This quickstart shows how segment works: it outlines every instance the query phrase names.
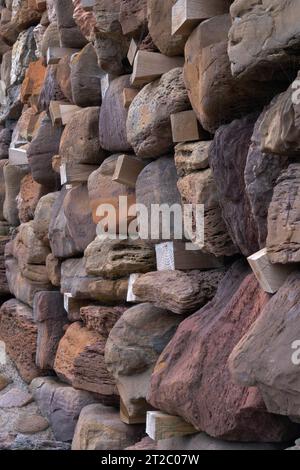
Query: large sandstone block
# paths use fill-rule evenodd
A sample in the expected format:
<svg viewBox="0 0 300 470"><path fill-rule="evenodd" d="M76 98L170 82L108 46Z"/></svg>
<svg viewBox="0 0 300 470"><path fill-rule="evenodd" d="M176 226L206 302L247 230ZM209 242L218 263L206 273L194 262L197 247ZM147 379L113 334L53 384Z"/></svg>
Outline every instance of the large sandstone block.
<svg viewBox="0 0 300 470"><path fill-rule="evenodd" d="M247 113L260 108L262 104L267 103L276 92L282 89L282 85L274 76L274 81L264 82L247 79L238 79L232 76L227 52L228 42L228 32L231 25L230 15L221 15L201 23L190 36L185 47L185 57L184 78L188 91L190 100L200 122L207 131L214 132L221 125L243 116Z"/></svg>
<svg viewBox="0 0 300 470"><path fill-rule="evenodd" d="M121 422L119 418L119 414L116 409L98 404L87 406L81 412L76 428L72 445L72 450L120 450L124 449L138 440L143 434L143 430L141 426L137 425L129 426Z"/></svg>
<svg viewBox="0 0 300 470"><path fill-rule="evenodd" d="M50 189L57 189L59 182L58 175L52 170L52 157L58 153L61 134L61 129L53 126L50 118L46 115L42 120L39 128L29 147L28 154L28 158L31 171L34 180L38 183Z"/></svg>
<svg viewBox="0 0 300 470"><path fill-rule="evenodd" d="M204 204L204 242L203 251L213 254L218 257L225 256L229 256L234 254L239 251L234 245L230 237L225 223L222 217L222 213L217 193L217 187L215 183L211 169L194 172L179 179L177 184L183 204L192 204L194 208L198 204ZM197 246L198 233L194 222L192 225L192 233L189 233L190 238ZM196 217L194 211L194 218Z"/></svg>
<svg viewBox="0 0 300 470"><path fill-rule="evenodd" d="M174 334L178 325L181 320L178 316L168 311L155 307L150 304L140 304L126 311L121 317L110 332L106 345L105 352L105 361L109 371L112 373L116 380L117 386L128 415L130 422L145 422L146 411L150 408L146 401L152 372L155 364L159 356Z"/></svg>
<svg viewBox="0 0 300 470"><path fill-rule="evenodd" d="M229 367L235 382L242 386L257 386L261 392L268 411L272 413L289 416L299 422L300 417L299 410L299 376L298 372L299 358L299 342L295 339L299 338L299 315L297 307L299 303L300 289L300 282L299 273L293 273L277 293L263 309L260 316L233 350L229 359Z"/></svg>
<svg viewBox="0 0 300 470"><path fill-rule="evenodd" d="M125 75L112 81L106 93L101 106L99 124L99 135L101 147L111 152L130 152L132 146L128 143L126 129L126 123L128 111L124 106L123 99L123 90L130 85L130 75Z"/></svg>
<svg viewBox="0 0 300 470"><path fill-rule="evenodd" d="M129 109L127 121L127 137L137 156L144 158L155 158L166 154L172 150L173 144L170 115L190 108L187 91L184 84L182 70L181 68L175 68L161 77L161 79L155 81L145 86L135 98L132 103Z"/></svg>
<svg viewBox="0 0 300 470"><path fill-rule="evenodd" d="M76 112L71 120L66 126L62 135L60 144L59 153L64 163L78 163L94 165L100 165L106 156L100 145L98 125L100 108L98 107L88 107Z"/></svg>
<svg viewBox="0 0 300 470"><path fill-rule="evenodd" d="M64 309L63 295L58 292L38 292L34 298L33 315L37 325L37 340L36 363L39 368L43 370L49 370L53 369L56 354L60 340L64 334L64 326L68 323L66 311Z"/></svg>
<svg viewBox="0 0 300 470"><path fill-rule="evenodd" d="M106 278L113 279L129 276L134 273L144 273L155 269L155 253L154 248L141 240L134 241L129 239L125 240L114 240L106 238L102 239L97 237L85 250L86 268L88 274L96 276L102 276Z"/></svg>
<svg viewBox="0 0 300 470"><path fill-rule="evenodd" d="M183 55L184 47L186 41L188 37L188 34L180 34L172 35L172 8L177 0L166 0L162 2L161 0L148 0L147 4L148 6L148 26L150 34L155 44L162 53L169 56Z"/></svg>
<svg viewBox="0 0 300 470"><path fill-rule="evenodd" d="M99 106L101 103L101 80L100 69L98 65L97 56L93 45L90 43L82 49L82 51L77 54L72 58L70 63L71 71L71 78L70 76L72 91L72 96L74 104L81 106Z"/></svg>
<svg viewBox="0 0 300 470"><path fill-rule="evenodd" d="M150 302L160 308L169 310L177 314L191 314L211 300L214 296L217 290L218 286L225 274L225 270L195 271L184 272L183 271L159 271L143 274L133 283L133 292L142 302Z"/></svg>
<svg viewBox="0 0 300 470"><path fill-rule="evenodd" d="M9 148L11 142L12 134L11 130L6 128L0 131L0 160L8 158Z"/></svg>
<svg viewBox="0 0 300 470"><path fill-rule="evenodd" d="M71 441L73 437L75 429L81 410L86 406L97 402L93 395L83 390L76 390L70 386L61 383L52 377L47 377L43 378L39 377L32 381L30 388L33 395L42 414L48 419L56 439L66 442Z"/></svg>
<svg viewBox="0 0 300 470"><path fill-rule="evenodd" d="M221 283L215 298L202 309L181 323L175 335L158 360L151 381L151 388L148 398L153 406L170 414L179 415L196 428L205 432L211 436L231 441L274 442L283 441L294 433L290 422L275 415L268 414L260 394L256 388L247 389L234 384L231 378L227 363L230 353L258 317L262 309L268 302L269 296L259 289L257 281L243 262L237 262L229 271Z"/></svg>
<svg viewBox="0 0 300 470"><path fill-rule="evenodd" d="M297 19L300 13L300 6L298 0L274 0L270 1L248 0L235 0L231 7L231 14L233 22L229 35L229 47L228 51L233 75L257 76L260 80L269 80L276 75L286 78L288 73L299 69L299 57L297 51L300 41L300 37Z"/></svg>
<svg viewBox="0 0 300 470"><path fill-rule="evenodd" d="M249 256L259 250L258 237L256 224L252 214L251 207L245 187L245 179L244 175L248 152L250 146L253 129L257 116L255 115L250 115L242 119L234 121L229 125L223 126L217 131L212 145L210 148L210 165L212 169L214 179L216 184L223 217L228 229L229 234L235 245L240 249L244 256Z"/></svg>
<svg viewBox="0 0 300 470"><path fill-rule="evenodd" d="M59 33L61 47L68 47L81 48L85 46L87 42L80 30L77 26L73 18L73 14L74 8L72 0L55 0L54 2Z"/></svg>
<svg viewBox="0 0 300 470"><path fill-rule="evenodd" d="M5 342L7 352L15 364L23 380L29 382L40 375L42 371L35 365L35 359L37 344L37 326L33 319L33 314L32 309L15 299L11 299L3 304L0 310L0 339Z"/></svg>
<svg viewBox="0 0 300 470"><path fill-rule="evenodd" d="M100 334L93 330L89 330L79 322L75 322L70 325L65 334L59 343L54 365L54 369L56 373L61 380L70 384L78 389L81 389L96 393L100 400L108 404L112 404L116 402L118 394L113 376L108 371L105 365L104 358L104 350L107 337L104 332Z"/></svg>
<svg viewBox="0 0 300 470"><path fill-rule="evenodd" d="M262 133L262 123L271 110L268 105L263 111L255 124L248 153L244 176L245 176L246 191L251 207L252 214L256 225L259 239L259 244L261 248L265 248L268 231L268 212L276 182L282 170L288 166L288 156L279 155L272 153L266 153L261 150L262 142L263 138Z"/></svg>
<svg viewBox="0 0 300 470"><path fill-rule="evenodd" d="M267 243L268 257L272 263L296 263L300 261L299 216L299 189L300 167L300 163L295 163L288 166L288 168L281 173L277 181L274 191L268 214L268 232Z"/></svg>

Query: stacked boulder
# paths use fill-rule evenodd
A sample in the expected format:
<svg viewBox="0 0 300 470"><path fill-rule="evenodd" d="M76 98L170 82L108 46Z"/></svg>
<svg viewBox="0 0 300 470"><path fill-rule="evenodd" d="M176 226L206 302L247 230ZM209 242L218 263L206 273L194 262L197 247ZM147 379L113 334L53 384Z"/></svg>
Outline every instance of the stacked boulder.
<svg viewBox="0 0 300 470"><path fill-rule="evenodd" d="M0 338L44 417L48 420L57 442L71 444L74 450L162 449L260 449L285 448L300 437L300 385L298 369L300 362L299 264L300 150L300 74L300 9L297 0L250 1L246 0L46 0L1 0L0 5ZM155 209L172 213L167 228L163 218L155 217Z"/></svg>

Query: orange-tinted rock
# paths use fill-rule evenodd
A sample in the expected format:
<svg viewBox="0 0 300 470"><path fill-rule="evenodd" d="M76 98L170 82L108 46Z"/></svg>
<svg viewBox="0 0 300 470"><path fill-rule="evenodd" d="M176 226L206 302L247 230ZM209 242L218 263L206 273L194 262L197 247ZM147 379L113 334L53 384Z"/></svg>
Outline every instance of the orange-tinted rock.
<svg viewBox="0 0 300 470"><path fill-rule="evenodd" d="M24 103L28 102L29 98L32 96L39 96L42 89L46 73L46 67L43 65L42 60L38 60L38 61L30 63L25 75L25 79L24 79L21 90L21 98Z"/></svg>
<svg viewBox="0 0 300 470"><path fill-rule="evenodd" d="M19 218L21 223L25 223L33 219L35 210L40 198L42 197L45 191L41 185L33 180L32 175L28 174L21 180L20 191L18 197L18 204Z"/></svg>
<svg viewBox="0 0 300 470"><path fill-rule="evenodd" d="M70 66L71 56L67 55L66 54L59 62L57 66L56 77L59 87L63 94L67 99L71 104L73 99L72 95L71 78L71 70Z"/></svg>
<svg viewBox="0 0 300 470"><path fill-rule="evenodd" d="M227 440L272 442L283 441L293 436L294 429L289 420L268 413L257 388L246 389L233 383L227 364L228 358L235 346L248 331L269 300L269 296L260 289L257 281L243 262L237 262L229 271L219 287L216 297L205 307L181 323L175 335L158 360L151 379L150 403L157 408L173 415L179 415L199 429L214 437Z"/></svg>

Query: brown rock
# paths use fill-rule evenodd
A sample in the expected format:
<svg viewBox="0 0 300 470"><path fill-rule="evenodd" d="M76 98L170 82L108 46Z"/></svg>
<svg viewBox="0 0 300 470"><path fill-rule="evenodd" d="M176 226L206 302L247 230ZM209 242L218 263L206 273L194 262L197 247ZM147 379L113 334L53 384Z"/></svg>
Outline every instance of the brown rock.
<svg viewBox="0 0 300 470"><path fill-rule="evenodd" d="M58 175L52 170L52 157L58 153L61 134L61 129L52 125L51 119L47 116L45 116L42 121L37 133L31 143L28 152L28 158L31 171L34 180L38 183L50 189L56 189L59 183Z"/></svg>
<svg viewBox="0 0 300 470"><path fill-rule="evenodd" d="M38 107L40 111L49 110L50 101L64 101L65 97L59 85L57 78L57 71L58 65L48 65L45 78L41 91L38 102Z"/></svg>
<svg viewBox="0 0 300 470"><path fill-rule="evenodd" d="M44 370L53 369L55 358L59 343L64 334L64 326L68 323L67 318L67 314L64 308L64 302L63 295L58 292L38 292L34 298L33 315L36 322L38 331L37 340L36 363L39 368Z"/></svg>
<svg viewBox="0 0 300 470"><path fill-rule="evenodd" d="M78 163L94 165L100 165L103 161L106 155L100 146L98 125L100 107L89 107L76 112L70 122L66 126L62 135L59 151L63 163Z"/></svg>
<svg viewBox="0 0 300 470"><path fill-rule="evenodd" d="M3 80L7 88L10 86L11 63L12 61L12 52L10 48L8 51L3 54L2 58L1 69L1 80Z"/></svg>
<svg viewBox="0 0 300 470"><path fill-rule="evenodd" d="M182 68L175 68L161 77L161 79L155 81L145 86L138 94L133 101L129 109L127 123L127 137L137 156L144 158L155 158L166 154L173 149L173 144L170 115L190 108L187 92L183 81ZM151 102L151 107L148 106Z"/></svg>
<svg viewBox="0 0 300 470"><path fill-rule="evenodd" d="M204 170L208 168L209 164L209 149L211 145L211 141L202 141L198 142L186 142L177 144L175 148L175 163L178 176L182 177L195 171Z"/></svg>
<svg viewBox="0 0 300 470"><path fill-rule="evenodd" d="M59 33L57 23L58 22L54 21L49 24L43 36L43 39L41 45L41 52L43 56L44 60L45 63L46 61L47 51L49 47L60 47Z"/></svg>
<svg viewBox="0 0 300 470"><path fill-rule="evenodd" d="M63 94L67 99L71 104L73 99L72 93L71 78L71 66L70 68L71 56L69 55L65 55L59 62L57 66L56 77L59 87Z"/></svg>
<svg viewBox="0 0 300 470"><path fill-rule="evenodd" d="M4 390L11 382L11 379L10 378L6 376L1 374L0 377L0 391Z"/></svg>
<svg viewBox="0 0 300 470"><path fill-rule="evenodd" d="M70 293L76 299L81 299L85 300L91 298L89 291L89 287L91 282L100 280L100 278L98 277L89 276L86 271L85 262L85 258L77 258L75 259L69 259L62 262L61 269L61 292L66 293Z"/></svg>
<svg viewBox="0 0 300 470"><path fill-rule="evenodd" d="M126 309L126 307L120 306L115 307L99 306L89 305L80 309L80 318L83 322L85 326L88 330L96 331L96 332L105 336L109 335L110 331L122 315Z"/></svg>
<svg viewBox="0 0 300 470"><path fill-rule="evenodd" d="M61 273L61 263L59 259L55 257L51 252L47 257L46 260L46 265L47 275L52 285L56 287L60 287Z"/></svg>
<svg viewBox="0 0 300 470"><path fill-rule="evenodd" d="M113 377L108 372L104 362L104 350L107 337L104 333L100 334L94 331L89 330L83 326L80 322L70 324L64 336L60 341L57 352L54 365L54 369L59 378L77 388L89 391L95 393L106 402L114 403L118 394Z"/></svg>
<svg viewBox="0 0 300 470"><path fill-rule="evenodd" d="M98 404L85 407L81 413L76 428L72 445L72 450L120 450L124 449L135 442L143 436L143 428L138 425L129 426L121 422L119 418L119 414L117 410L111 407L108 407Z"/></svg>
<svg viewBox="0 0 300 470"><path fill-rule="evenodd" d="M158 271L145 274L139 277L135 282L133 286L133 292L142 302L151 302L157 307L169 310L177 314L191 314L212 299L215 294L219 284L226 273L222 270L202 271L191 271L187 272L175 271Z"/></svg>
<svg viewBox="0 0 300 470"><path fill-rule="evenodd" d="M260 316L236 346L229 357L229 367L235 382L242 386L257 386L260 390L267 408L270 413L290 416L298 422L300 417L298 392L299 388L298 360L299 356L295 339L299 337L299 315L296 307L299 302L300 294L300 278L298 273L293 273L277 293L263 309Z"/></svg>
<svg viewBox="0 0 300 470"><path fill-rule="evenodd" d="M148 0L148 25L150 34L155 44L162 53L169 56L183 55L184 47L187 37L186 35L172 35L172 8L176 1L177 0L167 0L163 1L157 0Z"/></svg>
<svg viewBox="0 0 300 470"><path fill-rule="evenodd" d="M216 133L213 143L210 149L210 165L212 169L214 179L217 187L218 195L223 217L228 229L229 235L236 246L240 249L244 256L249 256L258 251L258 237L256 225L251 210L251 206L245 188L245 180L244 175L248 152L253 132L253 128L257 115L250 115L242 119L234 121L229 125L221 127Z"/></svg>
<svg viewBox="0 0 300 470"><path fill-rule="evenodd" d="M130 86L130 75L126 75L113 80L108 89L103 100L100 112L99 127L99 135L101 147L111 152L130 152L132 146L127 142L126 123L128 112L124 105L123 89Z"/></svg>
<svg viewBox="0 0 300 470"><path fill-rule="evenodd" d="M30 414L21 417L18 419L15 426L16 432L23 434L35 434L46 430L49 426L49 424L47 420L43 417L39 415Z"/></svg>
<svg viewBox="0 0 300 470"><path fill-rule="evenodd" d="M105 279L99 280L92 280L89 284L88 288L90 297L104 304L111 305L117 305L121 303L125 303L127 298L128 284L128 279L109 280Z"/></svg>
<svg viewBox="0 0 300 470"><path fill-rule="evenodd" d="M0 131L0 159L7 159L8 157L8 150L11 142L12 134L10 129L4 129Z"/></svg>
<svg viewBox="0 0 300 470"><path fill-rule="evenodd" d="M11 299L3 304L0 310L0 334L1 340L5 342L6 346L6 350L10 357L14 362L21 376L26 382L30 382L33 378L41 374L41 370L35 365L35 358L37 343L37 327L33 319L32 309L15 299Z"/></svg>
<svg viewBox="0 0 300 470"><path fill-rule="evenodd" d="M15 166L10 164L6 162L3 167L3 172L5 184L5 198L3 206L3 215L9 224L13 226L19 226L19 219L17 197L20 191L20 187L23 177L29 173L29 165Z"/></svg>
<svg viewBox="0 0 300 470"><path fill-rule="evenodd" d="M182 322L173 338L160 357L152 376L149 398L152 405L171 414L179 415L199 429L214 437L233 441L272 442L285 441L291 434L291 423L284 419L267 413L260 394L256 388L247 389L236 385L232 382L227 364L228 358L232 350L258 317L262 309L268 302L269 296L262 291L253 275L249 275L249 269L241 262L237 262L227 274L221 283L214 300L194 315Z"/></svg>
<svg viewBox="0 0 300 470"><path fill-rule="evenodd" d="M123 35L138 36L146 29L147 25L147 0L120 0L120 6L119 21L122 27Z"/></svg>
<svg viewBox="0 0 300 470"><path fill-rule="evenodd" d="M4 167L8 162L8 160L4 159L2 160L0 160L0 219L3 220L4 220L4 213L3 215L4 210L5 192L5 186L4 171Z"/></svg>
<svg viewBox="0 0 300 470"><path fill-rule="evenodd" d="M81 48L85 46L87 42L80 30L77 26L73 18L73 13L74 9L73 5L72 0L55 0L54 2L59 33L61 47Z"/></svg>
<svg viewBox="0 0 300 470"><path fill-rule="evenodd" d="M97 237L85 250L86 268L88 274L113 279L128 276L135 273L144 273L153 270L156 264L154 248L141 240L134 241L130 239L124 240L115 240L107 238L101 239Z"/></svg>
<svg viewBox="0 0 300 470"><path fill-rule="evenodd" d="M53 193L49 193L42 197L40 199L35 210L34 218L32 226L35 234L38 239L42 241L44 245L49 245L49 237L48 237L51 218L52 209L60 194L58 191Z"/></svg>
<svg viewBox="0 0 300 470"><path fill-rule="evenodd" d="M34 181L31 174L25 175L21 181L20 187L20 191L18 197L18 205L19 219L21 223L26 223L33 219L34 217L35 210L39 200L44 194L44 190L42 186L38 183Z"/></svg>
<svg viewBox="0 0 300 470"><path fill-rule="evenodd" d="M72 91L72 96L74 104L81 106L99 106L101 103L101 78L100 69L98 65L97 56L93 45L90 43L83 48L81 52L77 54L72 58L70 63L71 71L71 78L70 76Z"/></svg>
<svg viewBox="0 0 300 470"><path fill-rule="evenodd" d="M112 329L107 340L105 351L105 362L109 371L112 373L115 378L120 395L129 417L132 421L141 422L145 422L146 415L146 411L150 409L146 401L152 372L159 356L174 334L181 320L179 316L167 311L157 308L150 304L140 304L126 311L121 317Z"/></svg>
<svg viewBox="0 0 300 470"><path fill-rule="evenodd" d="M296 263L300 261L300 256L299 245L300 241L299 236L299 219L298 215L299 209L299 190L300 164L294 163L282 172L277 181L277 185L275 186L272 201L269 208L268 219L268 228L267 247L269 259L273 263Z"/></svg>
<svg viewBox="0 0 300 470"><path fill-rule="evenodd" d="M46 258L50 251L48 247L42 243L42 241L37 238L34 229L33 221L23 224L18 228L18 232L13 242L13 255L18 261L20 267L24 264L33 264L40 265L45 264Z"/></svg>
<svg viewBox="0 0 300 470"><path fill-rule="evenodd" d="M85 11L81 4L81 0L73 0L74 9L73 16L76 23L80 29L84 37L89 41L93 41L95 37L95 30L96 20L95 16L94 11Z"/></svg>

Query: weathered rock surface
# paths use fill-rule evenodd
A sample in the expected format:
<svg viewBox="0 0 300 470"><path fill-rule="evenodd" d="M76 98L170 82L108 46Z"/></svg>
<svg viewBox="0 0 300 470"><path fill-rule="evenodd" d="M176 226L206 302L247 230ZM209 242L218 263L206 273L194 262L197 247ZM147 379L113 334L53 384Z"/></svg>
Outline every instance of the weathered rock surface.
<svg viewBox="0 0 300 470"><path fill-rule="evenodd" d="M281 174L274 189L273 197L269 208L268 219L268 229L267 246L269 259L273 263L295 263L300 261L300 256L299 245L300 241L299 236L299 189L300 167L299 162L291 165L285 170Z"/></svg>
<svg viewBox="0 0 300 470"><path fill-rule="evenodd" d="M46 260L46 267L47 275L50 281L53 286L58 287L60 286L61 276L61 263L59 259L55 257L51 252L47 257Z"/></svg>
<svg viewBox="0 0 300 470"><path fill-rule="evenodd" d="M64 163L78 163L94 165L100 165L103 161L106 155L104 151L101 148L99 140L99 133L98 129L99 115L100 107L87 107L75 113L70 122L66 125L60 141L59 153Z"/></svg>
<svg viewBox="0 0 300 470"><path fill-rule="evenodd" d="M6 409L9 408L19 407L20 408L25 406L30 403L33 399L32 395L16 387L14 387L2 395L1 394L0 401L0 408Z"/></svg>
<svg viewBox="0 0 300 470"><path fill-rule="evenodd" d="M95 16L94 11L85 11L81 4L81 0L73 0L74 9L73 16L76 23L80 29L82 33L87 39L89 41L93 41L95 38L95 31L96 20Z"/></svg>
<svg viewBox="0 0 300 470"><path fill-rule="evenodd" d="M48 235L51 218L52 209L55 202L58 198L60 194L58 191L53 193L49 193L44 196L40 198L35 211L34 218L32 226L35 234L38 239L42 241L45 245L49 245L49 240Z"/></svg>
<svg viewBox="0 0 300 470"><path fill-rule="evenodd" d="M76 424L80 413L83 407L96 402L96 399L88 392L80 390L76 390L70 386L58 382L55 378L49 377L44 378L38 377L31 382L30 388L33 395L43 416L49 421L56 439L67 442L72 440Z"/></svg>
<svg viewBox="0 0 300 470"><path fill-rule="evenodd" d="M5 198L3 206L3 215L5 219L12 226L19 226L19 217L18 208L17 197L20 191L21 182L24 176L29 173L29 169L28 165L16 166L10 164L6 162L3 167L3 172L5 184Z"/></svg>
<svg viewBox="0 0 300 470"><path fill-rule="evenodd" d="M28 152L28 158L31 171L34 180L38 183L50 189L54 189L55 190L59 183L59 178L52 168L52 157L58 153L59 149L59 144L61 136L61 129L52 125L50 117L46 116L42 119L39 129L31 143Z"/></svg>
<svg viewBox="0 0 300 470"><path fill-rule="evenodd" d="M235 347L229 358L229 367L235 382L242 386L257 386L260 390L267 408L270 413L290 416L299 422L300 417L299 408L299 392L300 386L298 370L299 358L299 336L300 330L298 305L300 297L300 278L299 273L293 273L278 292L263 309L261 314L252 327Z"/></svg>
<svg viewBox="0 0 300 470"><path fill-rule="evenodd" d="M128 278L126 279L110 280L107 279L93 280L90 281L88 287L89 296L94 299L104 304L109 305L118 305L121 303L125 303L127 298L128 284Z"/></svg>
<svg viewBox="0 0 300 470"><path fill-rule="evenodd" d="M123 240L101 239L97 237L85 250L86 266L87 273L90 275L101 276L112 279L129 276L134 273L144 273L153 270L156 264L154 248L150 246L141 240L134 241L129 239Z"/></svg>
<svg viewBox="0 0 300 470"><path fill-rule="evenodd" d="M237 262L229 271L220 285L216 297L206 306L194 315L182 322L173 338L160 357L152 374L151 389L149 396L150 404L168 413L181 416L200 430L207 432L210 436L233 441L274 442L283 441L291 437L293 430L289 421L267 413L260 394L256 388L247 389L236 385L232 382L227 364L228 357L236 345L249 329L269 300L269 296L262 291L253 275L249 275L249 268L242 262Z"/></svg>
<svg viewBox="0 0 300 470"><path fill-rule="evenodd" d="M91 282L95 282L102 279L98 277L89 276L86 271L85 262L85 258L77 258L73 259L68 259L62 263L61 268L61 292L66 293L70 293L74 298L79 299L90 299L91 297L89 289Z"/></svg>
<svg viewBox="0 0 300 470"><path fill-rule="evenodd" d="M122 27L123 34L126 35L131 34L129 35L137 37L147 28L147 0L120 0L120 6L119 21Z"/></svg>
<svg viewBox="0 0 300 470"><path fill-rule="evenodd" d="M138 425L127 425L121 422L119 418L119 414L117 410L111 407L106 407L99 404L87 406L81 411L76 428L72 445L72 450L121 450L131 445L142 437L143 433L142 427Z"/></svg>
<svg viewBox="0 0 300 470"><path fill-rule="evenodd" d="M99 124L99 135L101 147L111 152L130 152L131 146L127 140L126 123L128 112L124 105L123 91L125 87L130 87L130 75L127 75L114 79L111 83L106 93L101 106Z"/></svg>
<svg viewBox="0 0 300 470"><path fill-rule="evenodd" d="M59 378L77 388L96 393L99 398L103 403L112 404L116 402L118 394L113 376L108 371L105 365L104 358L104 350L107 337L104 332L100 334L95 331L89 330L83 326L80 322L75 322L69 326L64 336L60 341L57 352L54 365L54 369Z"/></svg>
<svg viewBox="0 0 300 470"><path fill-rule="evenodd" d="M71 65L70 67L71 60L71 56L67 54L63 57L62 57L57 65L57 67L56 78L59 86L64 95L71 104L73 100L72 92L71 79Z"/></svg>
<svg viewBox="0 0 300 470"><path fill-rule="evenodd" d="M70 79L71 81L73 103L80 106L99 106L101 103L101 78L100 69L98 65L97 56L93 45L90 43L82 49L82 51L75 55L70 62L71 73Z"/></svg>
<svg viewBox="0 0 300 470"><path fill-rule="evenodd" d="M54 0L55 8L58 27L61 47L81 48L86 44L86 40L77 26L73 18L73 13L74 9L73 5L72 0Z"/></svg>
<svg viewBox="0 0 300 470"><path fill-rule="evenodd" d="M16 430L18 433L25 434L35 434L39 432L41 432L45 430L49 427L49 424L47 420L43 417L39 415L35 415L31 414L31 415L24 416L20 417L20 418L16 425Z"/></svg>
<svg viewBox="0 0 300 470"><path fill-rule="evenodd" d="M57 22L53 20L48 26L43 36L43 39L41 45L41 52L45 62L46 62L47 51L49 47L60 47L59 33L58 30Z"/></svg>
<svg viewBox="0 0 300 470"><path fill-rule="evenodd" d="M191 314L211 300L215 294L219 284L226 273L222 270L204 271L191 271L187 272L177 271L158 271L145 274L138 278L133 285L133 292L142 302L150 302L160 308L166 309L177 314Z"/></svg>
<svg viewBox="0 0 300 470"><path fill-rule="evenodd" d="M3 304L0 310L0 339L6 343L6 351L14 362L21 376L26 382L30 382L32 379L41 375L41 370L35 365L35 358L37 343L37 327L33 319L32 309L15 299L11 299Z"/></svg>
<svg viewBox="0 0 300 470"><path fill-rule="evenodd" d="M137 156L144 158L156 158L160 156L168 154L173 148L173 144L170 115L190 108L188 96L183 80L182 68L176 68L165 74L159 79L145 86L137 95L130 106L128 114L127 125L127 137Z"/></svg>
<svg viewBox="0 0 300 470"><path fill-rule="evenodd" d="M53 369L55 357L60 339L64 336L64 326L68 323L67 318L67 314L64 308L64 302L63 295L58 292L38 292L34 298L33 315L36 322L38 331L37 340L36 363L39 368L45 370L49 370Z"/></svg>
<svg viewBox="0 0 300 470"><path fill-rule="evenodd" d="M39 110L42 111L49 109L50 101L62 101L66 99L59 85L57 78L57 65L48 65L43 85L39 98L38 103Z"/></svg>
<svg viewBox="0 0 300 470"><path fill-rule="evenodd" d="M186 142L177 144L175 148L175 163L178 176L182 177L195 171L204 170L209 167L209 149L211 145L212 141L201 141L199 142Z"/></svg>
<svg viewBox="0 0 300 470"><path fill-rule="evenodd" d="M155 364L158 360L159 356L174 334L181 319L176 315L168 311L157 308L150 304L140 304L126 311L114 326L110 333L106 344L105 353L105 361L108 368L115 378L120 395L130 418L136 418L141 420L145 419L149 406L146 401L152 372Z"/></svg>
<svg viewBox="0 0 300 470"><path fill-rule="evenodd" d="M40 198L44 195L44 188L38 183L34 181L31 174L25 175L21 181L20 187L20 191L18 197L18 211L20 222L24 223L28 222L34 218L35 210Z"/></svg>
<svg viewBox="0 0 300 470"><path fill-rule="evenodd" d="M80 318L83 322L85 326L88 330L92 330L104 336L108 336L111 330L115 324L119 319L127 308L124 306L109 307L105 306L101 306L89 305L80 309Z"/></svg>
<svg viewBox="0 0 300 470"><path fill-rule="evenodd" d="M210 165L212 169L214 179L217 187L219 199L223 217L228 229L229 234L235 245L240 249L244 256L249 256L258 251L258 236L255 221L252 214L251 207L245 188L245 182L244 173L247 160L247 156L253 132L253 127L256 119L256 115L250 115L242 119L234 121L229 125L221 127L216 133L213 143L210 149Z"/></svg>
<svg viewBox="0 0 300 470"><path fill-rule="evenodd" d="M229 47L228 51L233 75L254 76L262 80L268 80L276 74L286 78L288 72L299 68L299 58L297 52L300 40L297 20L300 6L297 0L272 0L272 5L268 2L262 3L258 0L235 0L231 8L231 14L233 21L229 36Z"/></svg>
<svg viewBox="0 0 300 470"><path fill-rule="evenodd" d="M22 32L19 36L17 40L14 44L12 50L11 74L10 81L10 86L20 84L23 80L25 76L26 69L32 61L36 60L35 52L36 48L36 44L34 38L33 31L33 27L27 30Z"/></svg>

